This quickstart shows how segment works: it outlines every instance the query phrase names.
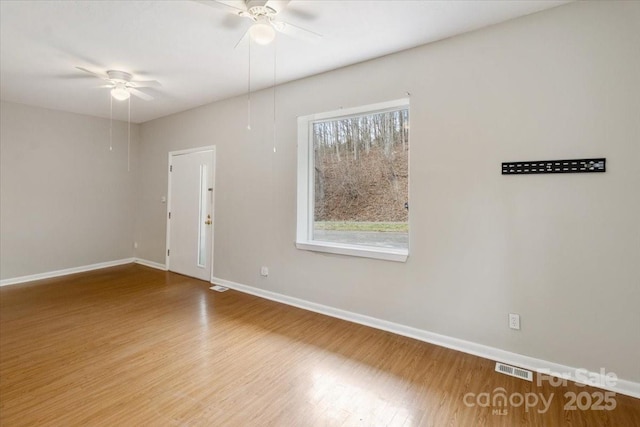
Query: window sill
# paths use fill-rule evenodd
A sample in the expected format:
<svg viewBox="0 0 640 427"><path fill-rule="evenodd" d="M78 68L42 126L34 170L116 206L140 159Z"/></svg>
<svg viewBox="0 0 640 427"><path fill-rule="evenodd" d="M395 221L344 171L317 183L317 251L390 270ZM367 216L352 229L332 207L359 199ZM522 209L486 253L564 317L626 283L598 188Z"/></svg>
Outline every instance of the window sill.
<svg viewBox="0 0 640 427"><path fill-rule="evenodd" d="M337 244L328 242L310 241L305 242L296 242L297 249L344 255L369 258L400 262L406 262L408 255L408 249L402 249L366 247L351 245Z"/></svg>

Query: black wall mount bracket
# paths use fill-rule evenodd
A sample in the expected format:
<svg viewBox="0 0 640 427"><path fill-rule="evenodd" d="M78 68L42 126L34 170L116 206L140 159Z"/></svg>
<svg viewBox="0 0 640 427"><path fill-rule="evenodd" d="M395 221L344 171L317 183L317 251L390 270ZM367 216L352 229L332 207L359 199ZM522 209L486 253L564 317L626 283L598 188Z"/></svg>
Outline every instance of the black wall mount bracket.
<svg viewBox="0 0 640 427"><path fill-rule="evenodd" d="M606 158L589 158L587 159L553 160L531 161L502 162L502 175L544 174L557 173L585 173L606 172Z"/></svg>

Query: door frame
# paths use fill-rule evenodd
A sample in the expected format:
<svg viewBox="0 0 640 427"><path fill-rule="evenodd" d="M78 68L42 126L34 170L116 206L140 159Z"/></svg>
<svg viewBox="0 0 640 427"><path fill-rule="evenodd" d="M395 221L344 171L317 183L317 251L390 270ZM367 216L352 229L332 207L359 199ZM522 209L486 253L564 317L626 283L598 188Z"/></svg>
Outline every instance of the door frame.
<svg viewBox="0 0 640 427"><path fill-rule="evenodd" d="M171 170L172 162L172 158L176 156L201 152L211 151L213 170L212 172L213 180L212 184L213 192L211 200L211 214L212 218L211 233L210 262L211 268L209 282L212 283L214 275L214 261L215 221L215 207L216 185L216 145L205 146L187 149L171 151L168 152L168 159L167 172L168 176L167 199L167 208L165 213L166 227L165 263L167 271L170 271L170 255L169 257L171 222L169 219L169 212L171 212L171 197L172 183L171 179L172 175Z"/></svg>

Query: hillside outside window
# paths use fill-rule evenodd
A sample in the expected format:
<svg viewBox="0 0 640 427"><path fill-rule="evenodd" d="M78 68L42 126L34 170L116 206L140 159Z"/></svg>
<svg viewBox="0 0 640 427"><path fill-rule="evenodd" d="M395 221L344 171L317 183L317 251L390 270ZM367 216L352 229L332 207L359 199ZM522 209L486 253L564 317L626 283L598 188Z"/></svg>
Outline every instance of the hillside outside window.
<svg viewBox="0 0 640 427"><path fill-rule="evenodd" d="M305 116L298 119L298 187L297 248L302 249L406 262L409 248L409 205L408 194L409 170L409 99L402 99L384 103Z"/></svg>

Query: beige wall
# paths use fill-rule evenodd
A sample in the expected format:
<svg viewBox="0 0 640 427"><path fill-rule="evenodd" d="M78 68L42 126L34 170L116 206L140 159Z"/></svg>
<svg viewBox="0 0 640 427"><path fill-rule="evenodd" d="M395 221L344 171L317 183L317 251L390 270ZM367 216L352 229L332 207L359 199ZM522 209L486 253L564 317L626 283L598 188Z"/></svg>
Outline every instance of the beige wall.
<svg viewBox="0 0 640 427"><path fill-rule="evenodd" d="M132 171L127 173L127 123L114 121L113 152L109 152L109 120L10 103L2 102L0 109L0 158L1 162L0 193L0 278L7 279L133 257L133 244L136 185L138 125L132 125Z"/></svg>
<svg viewBox="0 0 640 427"><path fill-rule="evenodd" d="M163 264L165 244L165 207L159 200L167 192L167 151L216 144L217 154L214 275L220 278L562 364L596 371L602 367L628 380L640 381L640 310L640 82L640 2L584 2L572 4L387 57L277 87L277 153L272 153L272 91L255 93L252 102L253 131L246 131L246 99L233 98L141 125L141 187L136 234L139 257ZM294 248L296 224L296 116L400 98L411 92L410 258L406 264L308 252ZM501 161L573 158L607 156L607 174L500 176ZM520 313L523 329L518 332L507 329L507 312ZM268 279L258 276L261 264L271 267Z"/></svg>

